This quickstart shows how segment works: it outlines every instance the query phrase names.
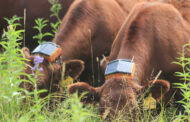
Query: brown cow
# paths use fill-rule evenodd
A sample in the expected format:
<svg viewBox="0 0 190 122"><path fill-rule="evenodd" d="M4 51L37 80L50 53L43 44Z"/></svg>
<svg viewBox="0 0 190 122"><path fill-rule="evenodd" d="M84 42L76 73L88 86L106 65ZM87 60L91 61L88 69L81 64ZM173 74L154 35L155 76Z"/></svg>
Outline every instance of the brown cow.
<svg viewBox="0 0 190 122"><path fill-rule="evenodd" d="M100 58L102 54L108 55L110 51L112 43L124 20L128 13L134 5L140 1L146 1L144 0L133 0L135 1L127 0L94 0L90 1L84 0L76 0L73 4L64 18L60 27L59 26L59 31L53 41L61 46L63 50L63 56L65 60L70 59L80 59L85 61L85 70L80 78L84 81L93 81L93 77L92 66L95 73L94 72L95 83L91 82L91 84L97 85L102 83L96 82L99 80L98 77L100 74L100 79L103 79L103 73L99 73L96 58L98 57ZM90 41L92 41L93 54L91 54L91 48ZM91 60L93 55L93 61Z"/></svg>
<svg viewBox="0 0 190 122"><path fill-rule="evenodd" d="M50 8L51 6L48 0L0 0L0 35L2 35L3 29L4 28L6 28L7 24L5 20L3 19L4 17L9 18L10 18L14 15L20 16L23 17L24 15L24 10L26 7L26 46L32 49L37 46L37 40L35 44L34 40L31 38L36 34L36 30L33 29L34 24L35 26L35 22L34 20L39 17L42 18L44 18L50 20L50 22L55 21L54 18L50 18L50 13L51 15ZM61 6L62 4L62 9L60 13L60 17L62 18L66 13L69 7L74 0L60 0ZM51 27L49 26L43 31L51 31ZM23 26L22 28L24 28Z"/></svg>
<svg viewBox="0 0 190 122"><path fill-rule="evenodd" d="M71 59L79 59L85 61L86 67L90 69L91 65L91 49L90 40L92 41L93 51L93 59L96 59L96 57L100 56L104 53L110 51L112 41L113 41L117 33L125 18L124 13L120 7L115 0L76 0L71 6L68 12L64 18L54 39L53 42L59 45L62 49L62 59L67 62L70 62ZM40 66L48 69L41 72L43 78L39 78L39 84L43 84L42 86L50 90L49 85L52 78L53 83L53 87L58 85L58 80L51 77L49 77L52 71L49 64L47 62L43 62ZM61 65L53 63L54 71L56 76L61 76ZM26 47L24 53L26 58L30 59L29 65L32 66L34 65L33 61L34 57L30 55L28 50ZM83 66L74 65L71 70L75 72L76 66L81 67L85 67ZM26 70L27 73L31 73L31 69L28 67ZM77 60L78 64L85 65L81 61ZM59 88L50 88L55 91ZM86 73L91 72L91 70L87 70ZM81 69L77 74L81 74ZM87 79L92 75L87 75ZM75 80L78 77L74 77ZM59 77L60 81L61 77Z"/></svg>
<svg viewBox="0 0 190 122"><path fill-rule="evenodd" d="M64 60L73 59L80 59L84 61L85 61L85 71L81 77L81 80L85 81L92 80L93 73L92 72L92 65L94 65L95 78L97 78L98 74L98 69L97 71L98 66L97 63L96 58L101 56L103 54L108 55L110 51L111 45L117 33L121 26L124 21L125 17L124 13L120 7L115 0L90 0L92 1L84 0L78 0L73 3L73 4L64 18L58 32L55 37L53 41L61 46L63 50L63 56ZM91 52L91 47L92 45L93 51L94 52ZM92 44L91 46L90 43L91 40ZM94 80L97 81L97 79Z"/></svg>
<svg viewBox="0 0 190 122"><path fill-rule="evenodd" d="M124 7L121 5L125 3L119 3L115 0L90 0L92 1L84 0L76 0L71 6L67 14L63 19L58 31L53 41L55 43L60 45L63 51L62 57L64 61L68 61L71 59L79 59L85 61L85 71L81 79L85 81L91 81L92 71L91 48L90 41L92 41L94 69L96 72L97 66L96 57L100 57L103 54L110 52L111 45L120 27L124 21L125 16L127 15L127 11L123 11ZM49 88L49 84L51 77L48 79L41 78L40 83L44 84L43 88ZM44 76L48 76L48 72L53 72L49 68L47 72L41 72ZM54 86L58 86L58 81L53 79ZM135 2L129 5L130 10L135 3ZM42 67L48 67L47 63L44 63ZM129 0L125 0L121 2L129 3ZM99 73L95 72L95 77L96 79ZM30 69L27 69L26 72L31 72ZM79 64L84 64L79 61L78 65ZM56 75L60 76L61 72ZM59 88L54 88L55 91ZM26 55L29 55L27 51ZM59 76L59 80L61 79ZM76 79L77 77L73 78ZM90 83L93 84L93 82Z"/></svg>
<svg viewBox="0 0 190 122"><path fill-rule="evenodd" d="M59 65L55 63L51 64L46 60L42 60L44 61L38 65L37 69L33 70L32 70L35 66L35 65L34 61L35 57L34 55L30 55L30 52L28 48L23 48L22 50L24 54L26 59L28 59L26 62L26 68L25 73L33 75L39 79L39 81L37 81L37 85L38 89L46 89L49 91L41 94L40 93L40 97L44 97L48 95L47 94L51 92L55 92L60 90L58 84L59 86L59 81L60 81L63 74L65 79L66 78L70 75L73 79L77 79L84 69L84 62L80 60L72 60L66 61L64 62L65 68L63 72L62 69L62 65ZM20 87L25 88L29 91L33 91L34 89L33 85L26 82L22 82L24 83L21 83ZM21 76L21 79L28 79L27 77L23 76ZM43 69L38 71L40 72L37 72L38 69L42 68ZM38 73L39 74L34 74L34 73ZM65 72L64 73L64 74L61 73Z"/></svg>
<svg viewBox="0 0 190 122"><path fill-rule="evenodd" d="M176 61L176 57L181 57L178 53L182 51L182 46L188 42L190 38L190 23L188 18L190 14L190 2L186 0L185 6L181 5L182 8L176 9L173 5L169 4L159 3L141 3L136 6L130 13L128 17L125 21L112 45L111 54L104 60L104 64L115 59L133 59L136 65L136 69L135 71L137 75L136 80L132 79L125 79L121 77L113 77L107 80L101 87L95 88L85 83L77 83L72 85L68 87L69 92L72 93L78 91L80 95L82 93L80 92L89 91L83 99L84 102L99 102L100 108L101 113L105 112L106 107L110 109L110 115L114 116L116 114L120 111L128 111L135 107L137 103L137 98L142 95L142 91L152 84L154 86L150 89L150 93L152 93L153 98L159 101L163 95L166 102L172 95L174 90L173 88L169 91L170 87L170 83L179 82L179 79L175 77L173 73L182 69L177 65L171 62ZM165 80L156 79L154 82L149 80L152 75L153 79L160 70L163 70L160 78ZM186 56L189 56L188 52ZM161 87L162 89L162 95L161 92Z"/></svg>

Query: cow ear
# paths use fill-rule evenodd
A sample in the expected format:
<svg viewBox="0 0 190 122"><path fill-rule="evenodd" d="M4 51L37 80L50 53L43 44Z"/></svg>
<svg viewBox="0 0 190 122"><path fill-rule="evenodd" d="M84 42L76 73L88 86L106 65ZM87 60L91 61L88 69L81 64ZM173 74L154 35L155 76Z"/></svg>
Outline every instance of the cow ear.
<svg viewBox="0 0 190 122"><path fill-rule="evenodd" d="M152 97L158 101L169 91L170 87L170 83L168 81L164 80L158 80L160 79L156 80L153 80L148 83L144 86L143 87L142 89L145 90L149 89L149 93L152 93Z"/></svg>
<svg viewBox="0 0 190 122"><path fill-rule="evenodd" d="M70 60L65 62L64 62L62 66L54 63L49 65L48 70L49 68L52 73L53 73L54 77L54 83L58 83L56 82L60 81L61 78L68 78L69 75L72 79L72 80L76 80L80 75L83 72L84 68L84 62L80 60ZM46 69L45 71L47 71Z"/></svg>
<svg viewBox="0 0 190 122"><path fill-rule="evenodd" d="M77 93L78 93L79 96L83 94L81 93L84 93L84 96L82 97L81 101L84 103L91 103L99 101L99 96L100 98L98 91L99 91L98 88L95 88L84 82L80 82L73 84L68 86L68 87L67 89L70 94ZM85 92L87 93L85 93L83 92Z"/></svg>
<svg viewBox="0 0 190 122"><path fill-rule="evenodd" d="M84 70L84 62L81 60L69 60L65 62L65 70L64 68L65 72L65 77L70 76L75 80L77 79Z"/></svg>

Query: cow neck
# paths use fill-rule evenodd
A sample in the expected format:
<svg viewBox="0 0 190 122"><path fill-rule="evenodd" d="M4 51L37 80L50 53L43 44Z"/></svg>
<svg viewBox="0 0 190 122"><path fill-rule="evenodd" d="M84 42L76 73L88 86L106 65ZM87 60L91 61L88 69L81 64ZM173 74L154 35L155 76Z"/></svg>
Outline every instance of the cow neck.
<svg viewBox="0 0 190 122"><path fill-rule="evenodd" d="M121 27L112 45L112 46L109 58L107 59L112 60L116 59L119 53L121 48L119 47L121 47L123 42L121 42L125 39L127 39L126 34L127 33L126 30L128 28L130 28L130 25L133 20L133 18L135 18L138 14L139 10L141 10L140 8L144 6L144 4L142 4L138 6L137 5L136 9L132 9L130 13L126 19L125 19L124 23Z"/></svg>
<svg viewBox="0 0 190 122"><path fill-rule="evenodd" d="M87 37L85 37L85 36L81 34L77 34L73 33L73 35L67 35L65 34L56 36L56 37L53 42L54 42L59 45L60 45L60 48L61 46L63 52L62 53L62 57L64 60L73 59L82 59L85 57L83 56L88 57L90 54L88 50L90 50L89 45L89 43L85 41L88 41Z"/></svg>
<svg viewBox="0 0 190 122"><path fill-rule="evenodd" d="M53 41L53 42L61 46L63 52L62 55L63 59L83 59L90 56L90 41L89 41L91 38L92 32L88 32L90 31L88 30L86 25L86 27L83 27L85 22L82 23L78 25L81 25L74 28L73 29L66 25L59 31ZM81 29L82 28L84 29Z"/></svg>
<svg viewBox="0 0 190 122"><path fill-rule="evenodd" d="M145 79L146 81L148 77L151 72L149 68L150 66L151 68L152 63L150 63L151 58L151 54L152 50L149 50L151 49L147 47L150 47L151 43L151 42L144 44L143 45L143 41L141 42L139 42L135 44L128 42L130 43L122 43L117 59L133 59L133 62L134 60L136 66L135 67L136 78L135 79L137 80L138 84L145 84L142 82L146 82ZM142 46L137 46L140 45Z"/></svg>
<svg viewBox="0 0 190 122"><path fill-rule="evenodd" d="M94 4L89 4L92 2L84 1L75 1L69 9L61 24L54 40L53 41L61 46L61 47L63 51L63 58L69 59L73 58L78 59L82 59L82 60L87 58L90 57L90 40L92 40L96 30L97 22L99 22L99 17L101 13L97 12L96 8Z"/></svg>

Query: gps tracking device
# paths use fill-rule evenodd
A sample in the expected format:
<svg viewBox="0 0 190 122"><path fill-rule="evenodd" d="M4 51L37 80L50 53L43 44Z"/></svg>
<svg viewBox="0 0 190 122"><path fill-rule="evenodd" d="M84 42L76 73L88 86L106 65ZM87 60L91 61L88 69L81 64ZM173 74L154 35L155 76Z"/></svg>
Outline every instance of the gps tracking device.
<svg viewBox="0 0 190 122"><path fill-rule="evenodd" d="M53 62L55 60L61 55L62 51L62 50L59 45L56 44L52 42L46 42L44 43L43 43L37 46L32 52L32 54L38 54L42 56L47 60L50 62Z"/></svg>
<svg viewBox="0 0 190 122"><path fill-rule="evenodd" d="M114 60L108 63L105 74L105 78L107 79L115 77L120 77L129 78L133 79L134 78L135 70L135 64L132 60L124 59L116 59L118 60Z"/></svg>

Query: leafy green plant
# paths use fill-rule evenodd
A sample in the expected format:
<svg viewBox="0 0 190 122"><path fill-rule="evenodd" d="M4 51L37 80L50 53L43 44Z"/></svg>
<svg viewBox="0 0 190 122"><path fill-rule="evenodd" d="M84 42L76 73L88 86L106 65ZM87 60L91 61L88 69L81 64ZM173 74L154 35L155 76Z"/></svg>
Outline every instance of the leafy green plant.
<svg viewBox="0 0 190 122"><path fill-rule="evenodd" d="M183 69L182 72L175 72L176 76L180 77L180 80L184 82L179 83L175 83L176 87L179 88L180 88L181 92L182 96L183 94L183 99L178 102L184 105L183 106L185 110L183 116L182 114L178 116L179 120L181 121L190 120L190 66L189 68L190 64L190 58L185 55L190 52L189 46L190 46L189 42L188 44L183 45L181 57L177 58L178 60L178 61L173 63L180 65L182 68Z"/></svg>
<svg viewBox="0 0 190 122"><path fill-rule="evenodd" d="M53 13L49 16L52 17L56 17L59 23L60 21L61 23L61 20L59 16L59 13L62 8L60 2L59 4L59 0L48 0L51 5L52 5L50 9L50 11Z"/></svg>
<svg viewBox="0 0 190 122"><path fill-rule="evenodd" d="M59 25L61 24L61 20L59 16L59 13L62 8L61 3L60 5L59 0L48 0L51 5L52 5L50 9L50 11L53 13L49 16L51 17L55 17L57 20L57 22L55 23L51 22L50 25L53 29L53 32L55 35L58 30Z"/></svg>
<svg viewBox="0 0 190 122"><path fill-rule="evenodd" d="M39 18L35 20L36 25L33 27L34 29L38 30L38 34L34 36L33 37L33 38L38 40L38 44L40 44L44 42L43 38L49 36L54 36L52 34L48 32L44 33L42 32L45 27L47 26L48 20L44 20L43 18Z"/></svg>
<svg viewBox="0 0 190 122"><path fill-rule="evenodd" d="M17 92L20 90L19 86L21 82L20 78L19 76L23 74L21 72L24 68L24 64L23 60L24 60L20 49L19 48L20 44L19 42L22 38L22 33L25 31L21 30L17 30L17 26L21 25L17 22L22 18L15 16L13 16L13 18L9 20L10 19L6 19L9 25L6 31L4 29L4 33L2 37L2 42L1 40L0 44L4 49L4 53L0 53L0 86L1 84L0 91L0 120L10 120L10 122L13 118L11 117L13 117L17 118L16 113L21 110L21 100L23 97L20 92Z"/></svg>
<svg viewBox="0 0 190 122"><path fill-rule="evenodd" d="M4 29L4 32L2 40L0 44L4 49L4 53L0 53L0 86L1 84L0 91L0 120L5 121L11 121L22 120L22 118L26 118L30 120L32 119L39 120L40 118L40 113L42 108L47 102L46 98L43 99L39 98L39 94L45 91L43 90L38 90L37 87L37 82L36 77L37 75L32 76L31 74L27 74L23 72L25 69L25 63L26 59L23 56L23 54L20 48L21 43L18 41L22 40L22 37L24 30L18 30L17 27L21 25L17 22L22 18L16 16L12 16L14 17L10 19L6 19L9 25L6 31ZM27 90L20 87L21 83L25 83L24 82L32 84L34 87L34 91L30 92L27 91ZM21 79L21 76L27 77L28 80L24 79ZM36 74L38 74L37 71Z"/></svg>
<svg viewBox="0 0 190 122"><path fill-rule="evenodd" d="M36 25L33 28L37 30L38 32L38 34L34 36L33 37L33 38L38 40L38 44L40 44L46 41L43 40L45 36L46 37L50 36L53 37L56 33L58 30L59 25L61 24L61 20L59 16L59 13L62 8L60 2L59 4L59 0L49 0L49 2L51 5L50 11L53 13L49 16L52 17L54 17L58 20L55 23L51 22L50 25L53 29L52 32L53 30L53 34L49 32L47 32L43 33L44 28L48 25L48 20L42 19L44 18L39 18L35 20Z"/></svg>

